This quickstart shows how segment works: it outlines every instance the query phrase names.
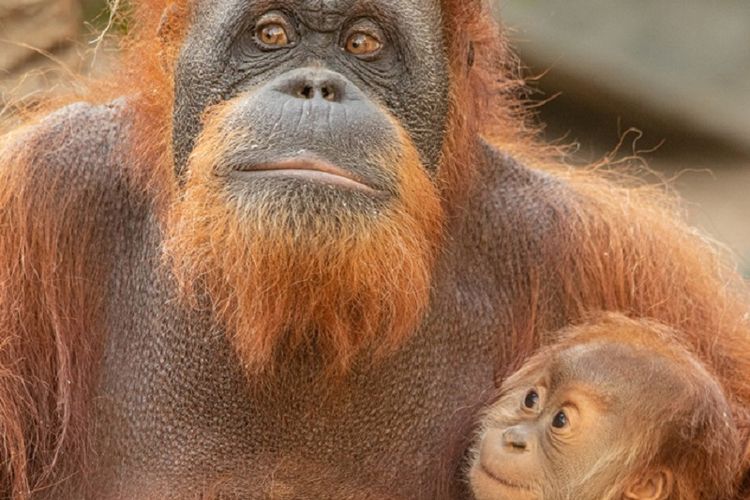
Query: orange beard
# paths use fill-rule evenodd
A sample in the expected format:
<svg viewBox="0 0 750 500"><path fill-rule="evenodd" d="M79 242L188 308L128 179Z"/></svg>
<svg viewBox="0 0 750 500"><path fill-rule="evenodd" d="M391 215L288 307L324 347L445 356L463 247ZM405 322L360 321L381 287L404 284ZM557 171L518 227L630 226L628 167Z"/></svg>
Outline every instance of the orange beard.
<svg viewBox="0 0 750 500"><path fill-rule="evenodd" d="M376 211L345 209L346 196L341 197L334 217L315 215L308 210L294 210L282 194L267 189L251 203L243 203L242 196L230 195L226 180L213 174L216 164L233 140L223 137L218 126L215 132L206 133L193 154L185 190L171 211L167 250L183 292L194 306L205 293L218 321L225 327L248 373L255 374L272 369L284 357L303 351L313 353L327 372L343 374L363 350L379 356L395 350L416 330L428 305L432 271L441 234L442 212L439 194L420 163L418 153L404 135L392 161L383 161L384 168L393 169L399 183L398 194Z"/></svg>

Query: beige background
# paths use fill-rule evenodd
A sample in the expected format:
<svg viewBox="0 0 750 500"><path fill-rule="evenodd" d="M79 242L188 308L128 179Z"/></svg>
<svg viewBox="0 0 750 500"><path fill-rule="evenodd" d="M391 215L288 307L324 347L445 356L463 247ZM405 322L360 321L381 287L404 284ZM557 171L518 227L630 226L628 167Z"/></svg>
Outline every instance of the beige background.
<svg viewBox="0 0 750 500"><path fill-rule="evenodd" d="M13 97L28 97L40 88L48 88L59 83L61 77L67 73L81 71L80 52L77 42L82 31L79 0L0 0L0 104L6 104Z"/></svg>

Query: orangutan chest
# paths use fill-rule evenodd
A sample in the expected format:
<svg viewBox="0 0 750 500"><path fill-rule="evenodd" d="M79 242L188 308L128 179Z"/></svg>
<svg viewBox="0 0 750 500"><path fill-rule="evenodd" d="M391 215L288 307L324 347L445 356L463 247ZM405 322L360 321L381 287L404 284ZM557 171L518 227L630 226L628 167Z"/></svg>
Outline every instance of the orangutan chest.
<svg viewBox="0 0 750 500"><path fill-rule="evenodd" d="M96 441L101 459L100 492L113 491L116 497L143 498L144 491L129 493L131 484L153 485L155 498L182 498L214 492L221 497L256 498L429 498L439 469L462 453L455 441L473 424L473 413L492 381L493 365L489 339L473 332L456 332L451 323L430 318L402 351L375 362L362 358L345 377L326 378L305 351L285 359L274 370L251 377L241 365L227 336L208 315L188 311L170 298L169 281L160 281L156 272L147 278L135 272L131 277L124 276L117 282L131 290L120 298L128 313L112 318L101 378Z"/></svg>

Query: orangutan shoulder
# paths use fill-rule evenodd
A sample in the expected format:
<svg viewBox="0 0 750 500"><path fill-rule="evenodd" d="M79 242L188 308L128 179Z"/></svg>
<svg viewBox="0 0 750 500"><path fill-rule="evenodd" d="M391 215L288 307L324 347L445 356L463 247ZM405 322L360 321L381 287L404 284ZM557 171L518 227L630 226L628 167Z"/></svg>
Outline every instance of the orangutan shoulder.
<svg viewBox="0 0 750 500"><path fill-rule="evenodd" d="M128 164L130 117L123 99L99 106L82 102L72 103L43 117L32 124L10 133L4 138L0 160L0 175L15 193L16 202L26 205L33 210L59 210L69 216L87 217L103 207L123 203L127 195L126 171Z"/></svg>
<svg viewBox="0 0 750 500"><path fill-rule="evenodd" d="M520 160L489 144L483 142L481 146L485 165L480 171L480 189L485 190L483 205L488 218L492 220L495 230L503 232L505 240L510 233L519 238L541 239L548 241L565 228L572 214L572 202L576 197L575 192L566 181L549 172L527 166Z"/></svg>
<svg viewBox="0 0 750 500"><path fill-rule="evenodd" d="M54 188L64 188L70 190L90 189L94 185L106 185L121 177L127 160L126 150L128 145L129 114L123 98L107 104L97 105L81 102L69 104L8 135L5 141L2 169L11 169L10 174L41 183L41 187Z"/></svg>

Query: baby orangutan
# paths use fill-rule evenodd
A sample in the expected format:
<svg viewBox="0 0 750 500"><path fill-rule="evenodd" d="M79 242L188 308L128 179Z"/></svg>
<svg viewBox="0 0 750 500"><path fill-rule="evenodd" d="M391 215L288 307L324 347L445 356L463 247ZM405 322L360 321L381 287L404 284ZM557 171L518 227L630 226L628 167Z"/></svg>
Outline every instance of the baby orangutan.
<svg viewBox="0 0 750 500"><path fill-rule="evenodd" d="M694 356L679 344L668 329L648 321L637 321L614 315L604 315L594 321L562 332L560 343L541 350L503 384L498 401L487 410L469 476L476 500L718 500L732 498L740 461L739 438L721 387Z"/></svg>

